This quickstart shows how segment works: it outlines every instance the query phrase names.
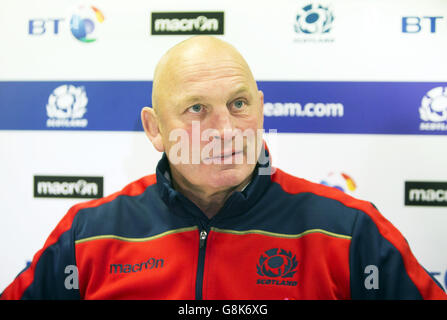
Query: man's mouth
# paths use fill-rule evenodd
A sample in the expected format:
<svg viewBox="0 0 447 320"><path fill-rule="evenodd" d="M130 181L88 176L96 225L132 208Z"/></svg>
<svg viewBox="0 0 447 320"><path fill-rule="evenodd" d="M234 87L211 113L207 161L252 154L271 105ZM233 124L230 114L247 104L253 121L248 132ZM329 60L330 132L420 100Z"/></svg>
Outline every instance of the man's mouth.
<svg viewBox="0 0 447 320"><path fill-rule="evenodd" d="M204 159L206 160L219 160L223 161L227 159L231 158L243 153L242 149L241 151L236 151L224 152L217 156L212 157L208 157Z"/></svg>

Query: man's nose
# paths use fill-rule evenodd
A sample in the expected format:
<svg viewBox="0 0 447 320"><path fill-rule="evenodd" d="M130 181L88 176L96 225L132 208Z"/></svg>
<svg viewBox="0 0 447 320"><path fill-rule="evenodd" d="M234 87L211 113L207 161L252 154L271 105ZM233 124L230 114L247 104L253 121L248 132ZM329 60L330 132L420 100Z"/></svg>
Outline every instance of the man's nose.
<svg viewBox="0 0 447 320"><path fill-rule="evenodd" d="M230 112L226 106L224 107L215 109L212 115L211 123L210 124L212 129L214 129L215 134L214 138L222 140L230 140L233 138L234 128L234 120Z"/></svg>

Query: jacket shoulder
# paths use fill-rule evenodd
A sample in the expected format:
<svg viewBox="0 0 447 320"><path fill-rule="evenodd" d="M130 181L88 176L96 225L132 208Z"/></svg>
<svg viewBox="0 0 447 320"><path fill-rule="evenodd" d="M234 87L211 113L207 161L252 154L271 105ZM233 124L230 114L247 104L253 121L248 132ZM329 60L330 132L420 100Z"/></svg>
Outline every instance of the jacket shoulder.
<svg viewBox="0 0 447 320"><path fill-rule="evenodd" d="M141 178L128 184L122 189L105 197L84 202L79 203L70 208L66 216L71 218L76 238L82 236L86 233L95 233L105 231L104 228L108 229L118 221L120 215L127 214L132 214L125 208L134 207L133 203L137 201L138 196L144 194L148 187L156 184L156 175L152 174Z"/></svg>
<svg viewBox="0 0 447 320"><path fill-rule="evenodd" d="M115 200L121 196L131 196L129 197L137 196L141 194L150 186L156 183L156 174L150 174L152 175L145 176L139 179L128 184L121 190L113 193L109 195L102 198L87 201L79 203L73 206L70 211L78 212L83 209L99 207L102 205L109 203Z"/></svg>

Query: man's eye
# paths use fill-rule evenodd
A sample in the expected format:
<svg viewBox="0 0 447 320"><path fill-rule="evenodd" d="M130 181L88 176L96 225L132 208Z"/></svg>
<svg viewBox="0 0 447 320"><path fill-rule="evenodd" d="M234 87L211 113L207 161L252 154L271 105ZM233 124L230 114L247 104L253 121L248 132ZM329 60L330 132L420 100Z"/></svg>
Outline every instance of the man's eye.
<svg viewBox="0 0 447 320"><path fill-rule="evenodd" d="M195 113L199 113L201 112L203 108L200 104L196 104L196 105L191 106L189 109L190 112Z"/></svg>
<svg viewBox="0 0 447 320"><path fill-rule="evenodd" d="M245 102L241 100L238 100L234 102L234 106L236 109L240 109L244 107L245 106Z"/></svg>

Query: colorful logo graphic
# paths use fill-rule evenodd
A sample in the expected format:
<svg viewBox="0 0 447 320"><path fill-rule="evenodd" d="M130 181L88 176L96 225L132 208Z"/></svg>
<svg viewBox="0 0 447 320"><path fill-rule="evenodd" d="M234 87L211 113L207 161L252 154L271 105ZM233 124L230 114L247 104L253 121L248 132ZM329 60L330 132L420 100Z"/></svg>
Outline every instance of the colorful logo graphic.
<svg viewBox="0 0 447 320"><path fill-rule="evenodd" d="M420 130L447 130L447 87L435 87L427 92L422 99L421 104L419 111L420 119L425 122L420 123Z"/></svg>
<svg viewBox="0 0 447 320"><path fill-rule="evenodd" d="M104 22L104 16L100 10L93 6L79 6L76 11L72 16L70 22L70 29L74 37L80 41L87 43L93 42L97 40L97 35L98 25Z"/></svg>
<svg viewBox="0 0 447 320"><path fill-rule="evenodd" d="M274 277L291 278L295 274L298 263L295 256L293 256L291 252L288 252L282 249L275 248L268 250L263 254L262 254L257 265L257 273L261 276Z"/></svg>
<svg viewBox="0 0 447 320"><path fill-rule="evenodd" d="M319 183L328 186L333 187L347 193L351 193L355 191L357 187L355 182L354 181L350 176L345 173L338 173L330 172L325 179L324 179Z"/></svg>
<svg viewBox="0 0 447 320"><path fill-rule="evenodd" d="M321 34L330 33L334 19L334 16L330 9L319 4L314 3L304 6L298 13L296 17L296 22L294 28L297 33L312 34Z"/></svg>

